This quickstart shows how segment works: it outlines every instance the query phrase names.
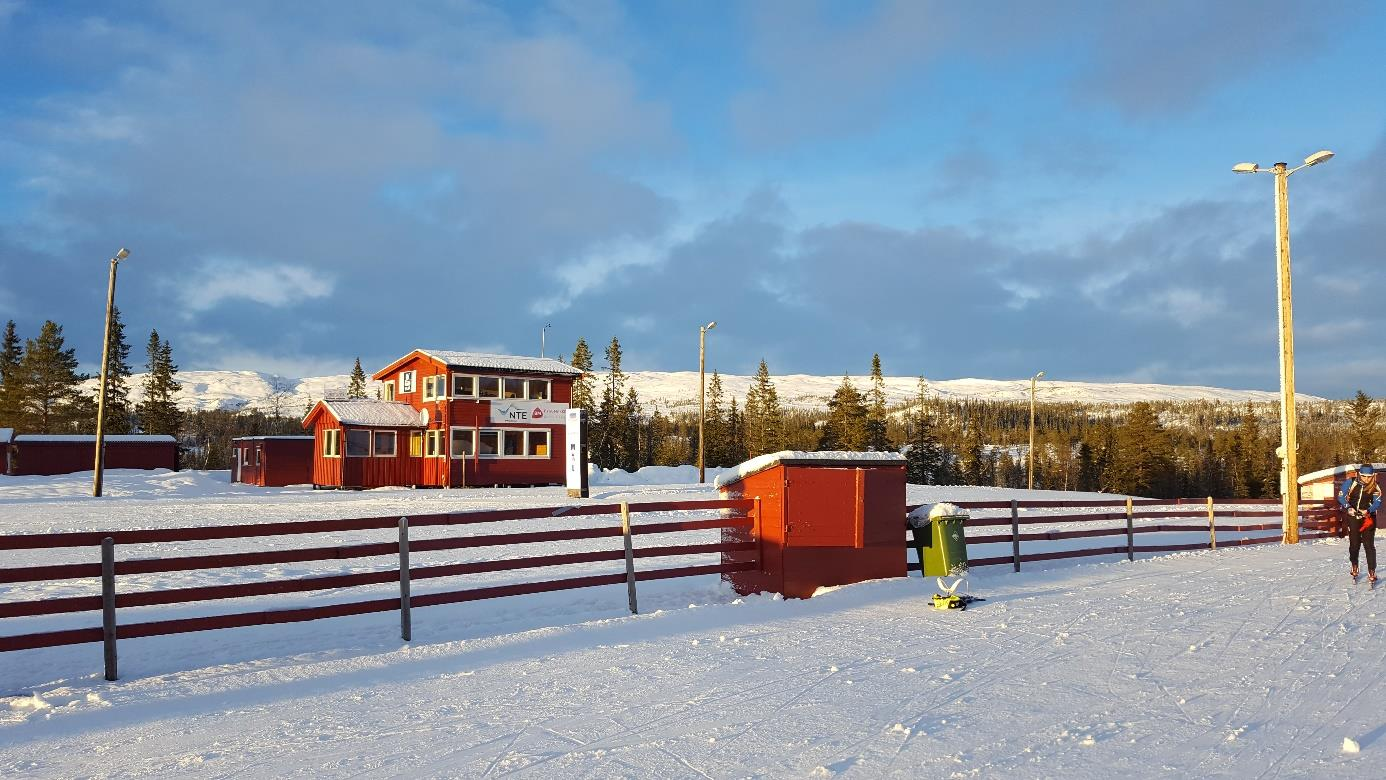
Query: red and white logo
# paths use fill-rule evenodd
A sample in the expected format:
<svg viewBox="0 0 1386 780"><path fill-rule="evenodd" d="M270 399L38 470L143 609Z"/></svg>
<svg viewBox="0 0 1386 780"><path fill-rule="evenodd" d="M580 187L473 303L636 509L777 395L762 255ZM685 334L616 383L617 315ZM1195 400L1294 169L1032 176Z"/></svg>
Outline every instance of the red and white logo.
<svg viewBox="0 0 1386 780"><path fill-rule="evenodd" d="M531 414L531 419L536 420L544 418L544 414L541 407L535 407Z"/></svg>

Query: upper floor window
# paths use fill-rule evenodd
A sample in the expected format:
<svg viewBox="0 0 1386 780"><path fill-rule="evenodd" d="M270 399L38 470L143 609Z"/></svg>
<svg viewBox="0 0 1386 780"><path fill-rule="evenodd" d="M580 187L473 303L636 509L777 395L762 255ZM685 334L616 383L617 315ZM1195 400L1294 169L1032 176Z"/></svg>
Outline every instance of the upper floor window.
<svg viewBox="0 0 1386 780"><path fill-rule="evenodd" d="M380 399L387 401L393 401L395 398L395 382L391 380L382 383Z"/></svg>
<svg viewBox="0 0 1386 780"><path fill-rule="evenodd" d="M530 379L528 382L528 391L527 398L531 400L549 400L550 396L550 381L541 379Z"/></svg>
<svg viewBox="0 0 1386 780"><path fill-rule="evenodd" d="M503 378L503 398L508 399L523 399L525 396L525 380L516 378Z"/></svg>
<svg viewBox="0 0 1386 780"><path fill-rule="evenodd" d="M444 374L435 376L428 376L423 378L422 400L434 400L446 397L447 386L447 378Z"/></svg>
<svg viewBox="0 0 1386 780"><path fill-rule="evenodd" d="M410 393L415 392L416 371L406 371L399 374L399 385L398 389L400 393Z"/></svg>
<svg viewBox="0 0 1386 780"><path fill-rule="evenodd" d="M500 378L496 377L477 377L477 396L480 398L501 398L501 391Z"/></svg>
<svg viewBox="0 0 1386 780"><path fill-rule="evenodd" d="M453 397L468 398L477 396L476 387L476 377L469 375L454 374L452 378L453 384L453 389L452 393Z"/></svg>

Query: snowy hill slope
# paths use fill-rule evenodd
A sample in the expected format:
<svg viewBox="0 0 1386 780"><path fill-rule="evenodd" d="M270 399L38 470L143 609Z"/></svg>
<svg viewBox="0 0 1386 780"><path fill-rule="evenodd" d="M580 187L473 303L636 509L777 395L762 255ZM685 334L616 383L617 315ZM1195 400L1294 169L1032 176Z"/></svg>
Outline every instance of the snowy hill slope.
<svg viewBox="0 0 1386 780"><path fill-rule="evenodd" d="M310 401L345 394L349 379L347 374L299 378L249 371L216 371L190 370L177 374L184 387L179 395L180 405L187 409L272 409L276 403L284 413L305 413ZM1045 381L1039 383L1037 397L1042 401L1099 404L1123 404L1141 401L1220 401L1230 403L1277 401L1277 392L1154 384ZM627 378L649 410L656 403L665 411L696 411L698 372L629 372ZM1029 380L961 379L929 381L929 395L947 399L1026 401L1029 397ZM782 404L787 408L822 409L843 377L794 374L772 377ZM885 377L887 404L900 405L915 398L918 377ZM753 376L721 375L725 395L743 403ZM135 374L131 382L131 397L138 402L145 375ZM853 376L851 381L860 390L869 386L868 376ZM1313 396L1299 394L1301 402L1324 400ZM374 395L376 383L368 382L368 393ZM90 380L87 387L94 392L97 380ZM605 375L598 372L594 380L600 383Z"/></svg>

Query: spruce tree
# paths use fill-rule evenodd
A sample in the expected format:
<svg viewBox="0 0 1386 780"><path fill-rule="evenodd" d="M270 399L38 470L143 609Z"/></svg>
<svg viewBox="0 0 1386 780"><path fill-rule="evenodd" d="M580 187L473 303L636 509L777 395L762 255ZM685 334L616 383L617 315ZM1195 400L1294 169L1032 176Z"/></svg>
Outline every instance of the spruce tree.
<svg viewBox="0 0 1386 780"><path fill-rule="evenodd" d="M367 397L366 392L366 377L363 370L358 356L355 360L354 368L351 372L347 392L347 397L354 399L363 399Z"/></svg>
<svg viewBox="0 0 1386 780"><path fill-rule="evenodd" d="M750 458L784 449L784 415L779 402L776 389L770 377L766 361L762 358L756 375L747 393L744 411L746 449Z"/></svg>
<svg viewBox="0 0 1386 780"><path fill-rule="evenodd" d="M1107 487L1113 492L1130 495L1161 497L1169 495L1175 487L1173 452L1170 438L1153 406L1146 401L1132 404L1125 421L1116 431L1117 451L1106 476Z"/></svg>
<svg viewBox="0 0 1386 780"><path fill-rule="evenodd" d="M715 370L709 382L705 400L703 445L704 453L705 466L722 467L733 465L723 461L728 448L727 443L728 426L722 410L722 403L724 394L719 372Z"/></svg>
<svg viewBox="0 0 1386 780"><path fill-rule="evenodd" d="M593 357L590 349L583 338L578 338L570 365L584 373L573 381L571 395L571 407L585 409L591 416L596 410L590 373L593 369Z"/></svg>
<svg viewBox="0 0 1386 780"><path fill-rule="evenodd" d="M828 402L829 416L823 428L819 446L820 450L864 451L867 444L868 430L867 426L868 410L862 395L852 384L848 375L844 374L842 383Z"/></svg>
<svg viewBox="0 0 1386 780"><path fill-rule="evenodd" d="M882 451L889 449L889 442L887 436L887 423L886 400L879 353L873 355L870 374L871 386L867 394L868 408L866 423L866 437L865 448L869 450Z"/></svg>
<svg viewBox="0 0 1386 780"><path fill-rule="evenodd" d="M624 450L627 440L627 429L628 421L625 416L625 378L621 369L622 351L618 339L613 337L605 352L608 372L595 418L591 423L590 431L594 445L593 459L601 468L620 468L624 461Z"/></svg>
<svg viewBox="0 0 1386 780"><path fill-rule="evenodd" d="M91 403L84 404L78 384L87 378L76 371L78 363L74 350L65 346L61 327L50 320L43 324L38 339L27 339L19 371L20 376L19 385L25 393L21 400L20 426L24 431L44 434L76 431L88 415Z"/></svg>
<svg viewBox="0 0 1386 780"><path fill-rule="evenodd" d="M738 409L737 399L733 395L730 401L727 422L727 432L725 444L726 450L721 458L726 466L734 466L743 462L747 459L747 452L745 434L745 423L744 416Z"/></svg>
<svg viewBox="0 0 1386 780"><path fill-rule="evenodd" d="M646 464L644 457L644 449L642 445L642 427L641 422L642 412L637 393L634 387L628 387L620 415L624 423L624 431L621 450L621 468L633 473Z"/></svg>
<svg viewBox="0 0 1386 780"><path fill-rule="evenodd" d="M26 395L22 380L21 368L24 354L22 342L18 336L14 320L9 320L6 324L0 344L0 427L13 428L19 427L23 399Z"/></svg>
<svg viewBox="0 0 1386 780"><path fill-rule="evenodd" d="M144 386L144 398L137 408L141 428L145 434L179 435L183 415L175 402L176 393L182 386L176 379L177 368L172 359L171 346L167 340L161 340L156 330L152 330L147 346L147 375Z"/></svg>
<svg viewBox="0 0 1386 780"><path fill-rule="evenodd" d="M124 328L118 307L113 307L112 312L109 349L107 355L107 384L104 429L107 434L129 434L135 430L134 409L129 400L129 382L131 367L128 362L131 347L125 339Z"/></svg>
<svg viewBox="0 0 1386 780"><path fill-rule="evenodd" d="M1380 432L1381 410L1374 399L1362 390L1358 390L1353 400L1348 403L1350 434L1351 459L1355 462L1362 463L1375 462Z"/></svg>
<svg viewBox="0 0 1386 780"><path fill-rule="evenodd" d="M943 454L933 430L933 424L927 409L927 383L921 375L914 406L909 415L908 451L906 453L906 464L907 482L914 484L940 484L939 480L942 475Z"/></svg>

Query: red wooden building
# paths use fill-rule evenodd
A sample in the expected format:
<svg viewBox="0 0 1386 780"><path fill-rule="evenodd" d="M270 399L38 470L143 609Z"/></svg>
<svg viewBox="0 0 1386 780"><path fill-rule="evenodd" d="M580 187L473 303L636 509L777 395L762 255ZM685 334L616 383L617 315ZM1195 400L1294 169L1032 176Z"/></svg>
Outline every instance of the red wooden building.
<svg viewBox="0 0 1386 780"><path fill-rule="evenodd" d="M0 475L8 474L9 458L9 452L13 435L13 429L9 428L0 428Z"/></svg>
<svg viewBox="0 0 1386 780"><path fill-rule="evenodd" d="M439 350L414 350L373 375L382 385L382 400L326 400L313 407L303 425L314 431L313 484L323 486L364 488L397 485L449 487L506 485L515 486L562 484L564 479L564 426L573 380L583 372L554 359Z"/></svg>
<svg viewBox="0 0 1386 780"><path fill-rule="evenodd" d="M10 473L17 475L52 475L93 471L95 454L95 435L53 435L21 434L14 437L10 452ZM178 451L175 437L166 435L105 435L104 440L105 451L104 464L105 469L178 469Z"/></svg>
<svg viewBox="0 0 1386 780"><path fill-rule="evenodd" d="M314 436L251 436L232 439L232 481L259 486L282 486L311 484L313 480L313 460Z"/></svg>

